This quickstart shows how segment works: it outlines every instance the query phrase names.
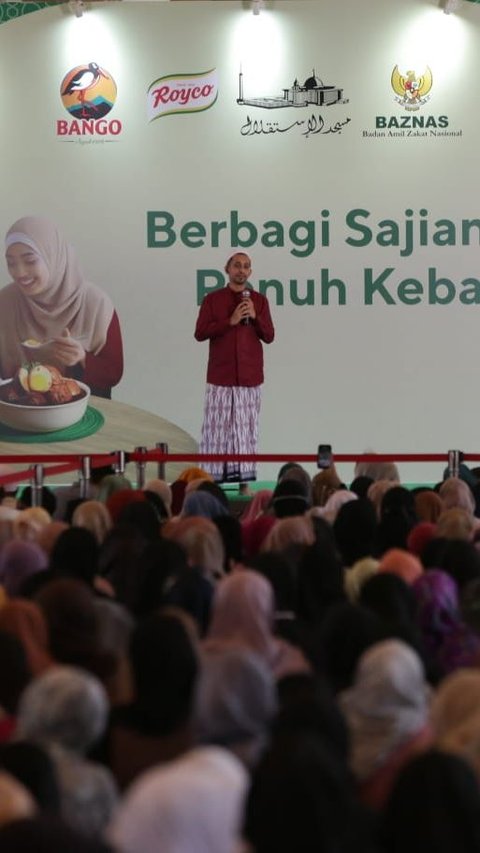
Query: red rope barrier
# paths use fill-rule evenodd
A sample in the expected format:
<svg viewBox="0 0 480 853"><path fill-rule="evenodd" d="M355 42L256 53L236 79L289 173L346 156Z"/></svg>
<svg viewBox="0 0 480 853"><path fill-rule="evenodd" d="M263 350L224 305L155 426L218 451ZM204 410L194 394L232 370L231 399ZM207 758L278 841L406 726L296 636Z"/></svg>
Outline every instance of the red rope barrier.
<svg viewBox="0 0 480 853"><path fill-rule="evenodd" d="M284 463L289 461L317 464L317 454L278 453L274 454L238 454L234 455L189 453L171 453L156 448L151 450L127 452L121 451L113 451L108 454L8 454L0 456L0 463L14 464L51 465L43 471L43 476L54 476L82 469L82 459L89 458L91 468L103 467L117 463L122 455L124 462L146 463L151 462L160 463L249 462ZM418 462L449 464L449 451L441 453L333 453L333 459L335 463L380 462ZM32 479L33 474L32 469L28 468L11 474L0 476L0 486ZM480 453L462 452L462 460L480 462Z"/></svg>
<svg viewBox="0 0 480 853"><path fill-rule="evenodd" d="M245 454L241 455L209 454L186 454L164 453L157 451L152 451L146 453L138 454L134 452L128 455L129 461L202 462L287 462L293 460L297 462L317 463L317 454ZM349 454L333 453L333 462L443 462L448 461L448 452L433 454ZM470 454L464 453L464 458L480 462L480 454Z"/></svg>
<svg viewBox="0 0 480 853"><path fill-rule="evenodd" d="M117 451L113 451L108 454L90 454L86 453L82 454L6 454L0 455L0 463L27 463L35 464L59 462L69 462L73 465L80 467L81 459L86 456L90 456L95 467L112 464L115 460L117 456Z"/></svg>

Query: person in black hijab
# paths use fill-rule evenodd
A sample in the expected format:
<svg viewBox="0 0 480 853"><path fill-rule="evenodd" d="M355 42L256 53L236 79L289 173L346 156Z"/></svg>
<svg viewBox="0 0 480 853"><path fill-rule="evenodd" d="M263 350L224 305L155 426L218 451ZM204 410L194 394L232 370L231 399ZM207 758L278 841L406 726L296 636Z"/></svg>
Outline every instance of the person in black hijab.
<svg viewBox="0 0 480 853"><path fill-rule="evenodd" d="M460 757L432 750L412 760L399 774L382 817L380 832L381 850L390 853L457 853L477 853L480 849L480 793L477 779L473 770Z"/></svg>
<svg viewBox="0 0 480 853"><path fill-rule="evenodd" d="M329 747L325 739L310 732L304 733L287 731L275 738L254 772L252 784L247 801L244 834L257 853L363 853L372 851L371 826L356 798L353 784L345 765Z"/></svg>
<svg viewBox="0 0 480 853"><path fill-rule="evenodd" d="M373 504L367 499L351 500L341 506L334 522L333 527L336 543L342 557L344 566L349 567L362 558L373 555L375 548L375 540L377 529L377 519Z"/></svg>

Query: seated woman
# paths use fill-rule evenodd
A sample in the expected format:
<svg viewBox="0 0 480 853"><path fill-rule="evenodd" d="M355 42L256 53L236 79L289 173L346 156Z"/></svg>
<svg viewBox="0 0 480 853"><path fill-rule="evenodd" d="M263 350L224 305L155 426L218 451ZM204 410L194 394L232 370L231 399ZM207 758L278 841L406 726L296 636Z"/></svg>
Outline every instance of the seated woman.
<svg viewBox="0 0 480 853"><path fill-rule="evenodd" d="M199 666L198 650L194 624L183 612L170 608L151 613L139 622L131 638L129 657L133 682L133 694L130 701L113 709L109 729L104 747L106 759L121 789L125 789L138 776L152 767L172 761L194 746L192 719L194 698Z"/></svg>
<svg viewBox="0 0 480 853"><path fill-rule="evenodd" d="M275 607L273 588L267 579L255 571L248 569L241 569L220 580L216 586L213 604L211 621L206 638L202 644L202 652L213 654L238 646L248 649L257 654L268 666L276 681L290 674L310 672L310 667L300 650L281 638L273 634Z"/></svg>
<svg viewBox="0 0 480 853"><path fill-rule="evenodd" d="M6 262L12 281L0 291L0 375L4 378L11 378L23 363L33 359L57 367L64 375L84 382L90 387L92 394L103 397L111 397L111 389L120 381L123 371L123 350L119 320L109 296L84 278L73 249L62 237L53 223L46 219L30 216L18 220L11 226L6 237ZM25 342L31 346L26 350Z"/></svg>
<svg viewBox="0 0 480 853"><path fill-rule="evenodd" d="M403 766L431 745L432 735L429 725L429 706L430 690L426 682L422 662L413 649L400 640L391 639L377 643L365 651L358 662L353 686L339 694L339 703L348 725L351 739L351 766L361 801L373 810L380 810L387 800L396 778Z"/></svg>

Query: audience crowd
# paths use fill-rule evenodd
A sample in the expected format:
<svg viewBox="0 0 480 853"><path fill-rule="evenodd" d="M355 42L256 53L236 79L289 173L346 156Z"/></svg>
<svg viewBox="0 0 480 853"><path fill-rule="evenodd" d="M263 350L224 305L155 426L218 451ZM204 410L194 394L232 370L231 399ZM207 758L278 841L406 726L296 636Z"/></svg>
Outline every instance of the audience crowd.
<svg viewBox="0 0 480 853"><path fill-rule="evenodd" d="M139 490L125 477L104 469L94 472L86 500L74 489L42 490L42 507L33 507L31 489L0 493L0 851L43 853L54 849L73 853L331 853L480 853L480 473L461 464L458 477L445 476L437 486L405 489L393 464L358 462L352 483L344 484L333 465L312 477L295 461L282 466L273 490L263 489L235 505L201 468L187 468L173 484L153 479Z"/></svg>

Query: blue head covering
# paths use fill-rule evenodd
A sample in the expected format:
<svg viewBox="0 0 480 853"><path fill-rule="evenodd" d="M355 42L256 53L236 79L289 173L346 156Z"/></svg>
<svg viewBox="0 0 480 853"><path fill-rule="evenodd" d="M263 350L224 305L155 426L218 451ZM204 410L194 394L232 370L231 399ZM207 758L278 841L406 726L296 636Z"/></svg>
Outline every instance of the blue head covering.
<svg viewBox="0 0 480 853"><path fill-rule="evenodd" d="M185 499L182 511L182 516L187 517L194 516L206 518L212 521L215 517L229 515L228 511L215 496L205 491L201 491L197 490L188 494Z"/></svg>

